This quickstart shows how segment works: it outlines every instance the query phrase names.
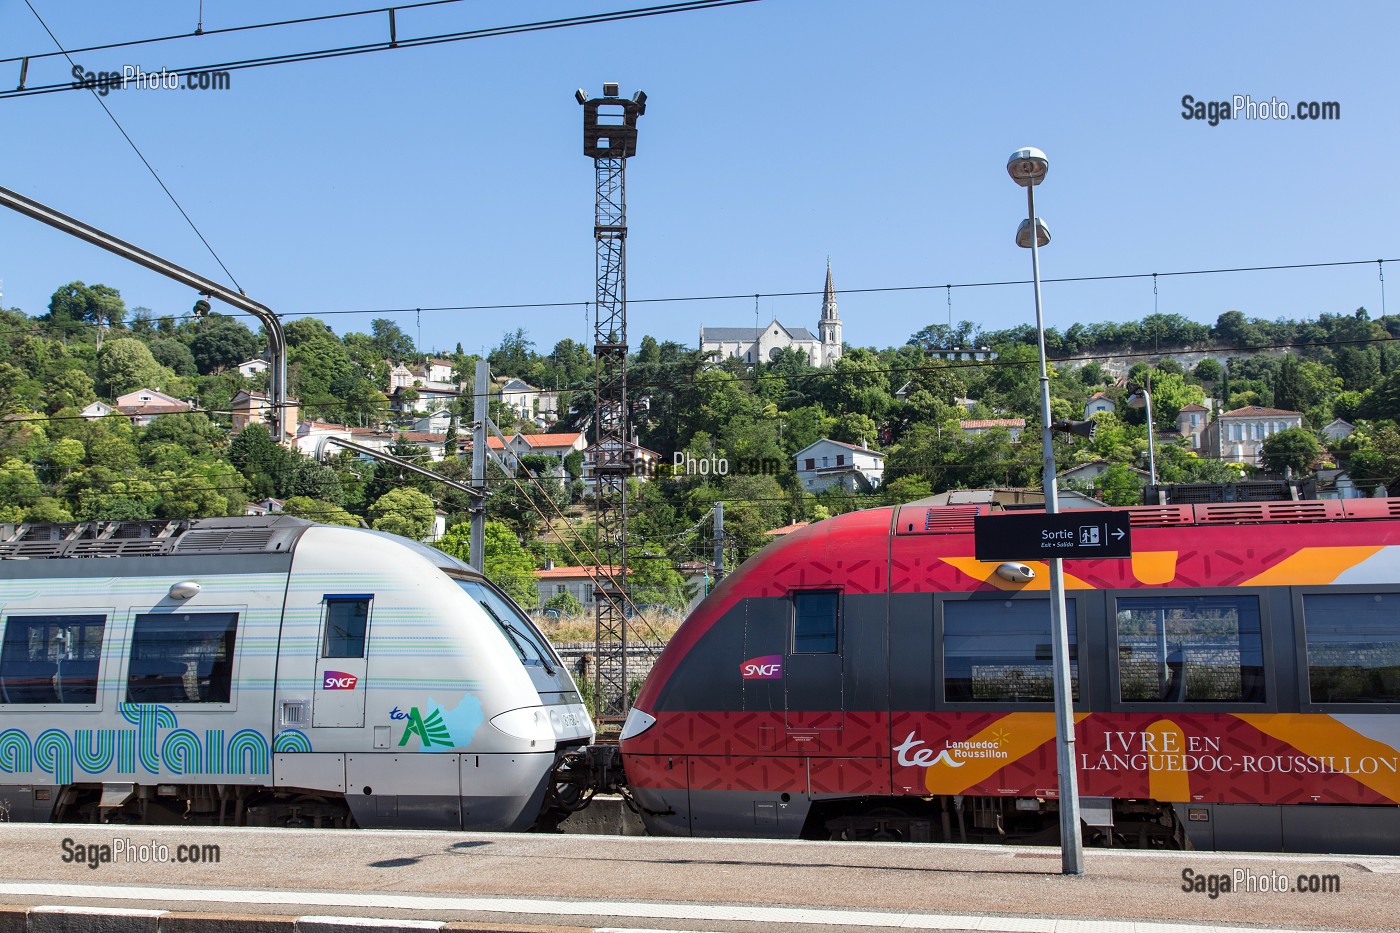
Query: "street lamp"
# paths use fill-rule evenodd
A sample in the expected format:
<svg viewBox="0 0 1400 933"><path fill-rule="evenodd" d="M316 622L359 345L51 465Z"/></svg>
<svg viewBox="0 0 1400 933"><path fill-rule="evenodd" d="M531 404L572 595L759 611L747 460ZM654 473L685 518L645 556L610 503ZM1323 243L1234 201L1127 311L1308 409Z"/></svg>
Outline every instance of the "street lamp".
<svg viewBox="0 0 1400 933"><path fill-rule="evenodd" d="M1084 874L1077 779L1074 754L1075 737L1071 691L1065 593L1062 558L1050 558L1049 562L1054 701L1062 862L1062 873L1076 875ZM1058 510L1048 370L1042 309L1038 248L1050 242L1049 231L1035 214L1034 188L1042 182L1048 172L1048 159L1040 149L1024 148L1011 153L1006 168L1013 181L1027 190L1028 216L1017 231L1016 243L1031 250L1040 377L1043 462L1042 476L1046 514L1056 514Z"/></svg>
<svg viewBox="0 0 1400 933"><path fill-rule="evenodd" d="M1154 427L1150 393L1147 386L1139 386L1131 383L1128 387L1131 394L1126 402L1131 409L1146 408L1149 466L1150 482L1155 487L1157 483L1157 473L1156 469Z"/></svg>

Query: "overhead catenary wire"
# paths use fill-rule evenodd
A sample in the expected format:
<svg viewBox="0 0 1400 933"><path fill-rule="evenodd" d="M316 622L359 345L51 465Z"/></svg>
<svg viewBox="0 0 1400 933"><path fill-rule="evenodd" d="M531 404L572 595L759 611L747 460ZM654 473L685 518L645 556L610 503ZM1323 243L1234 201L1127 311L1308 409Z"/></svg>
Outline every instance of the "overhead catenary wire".
<svg viewBox="0 0 1400 933"><path fill-rule="evenodd" d="M691 0L684 2L611 12L587 14L555 19L412 38L400 38L361 44L168 69L178 74L236 71L287 64L324 60L392 50L432 46L447 43L466 41L589 25L616 22L758 2L760 0ZM23 97L76 90L74 81L1 91L0 99Z"/></svg>
<svg viewBox="0 0 1400 933"><path fill-rule="evenodd" d="M213 247L140 149L103 100L95 87L90 87L90 91L94 100L98 103L166 195L233 284L242 291L241 286ZM58 54L62 54L74 68L78 68L71 56L49 27L30 0L25 0L26 5L52 40L59 50Z"/></svg>

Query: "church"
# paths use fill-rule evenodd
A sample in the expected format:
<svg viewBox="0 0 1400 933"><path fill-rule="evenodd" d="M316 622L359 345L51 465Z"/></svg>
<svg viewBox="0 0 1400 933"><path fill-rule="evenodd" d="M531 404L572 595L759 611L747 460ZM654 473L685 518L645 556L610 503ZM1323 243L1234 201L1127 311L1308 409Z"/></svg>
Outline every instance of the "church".
<svg viewBox="0 0 1400 933"><path fill-rule="evenodd" d="M829 260L817 336L804 327L787 327L775 319L765 328L731 327L702 327L700 331L700 351L717 351L719 360L738 357L748 365L773 360L781 350L791 348L803 352L812 367L826 367L834 363L842 355L842 326L839 316Z"/></svg>

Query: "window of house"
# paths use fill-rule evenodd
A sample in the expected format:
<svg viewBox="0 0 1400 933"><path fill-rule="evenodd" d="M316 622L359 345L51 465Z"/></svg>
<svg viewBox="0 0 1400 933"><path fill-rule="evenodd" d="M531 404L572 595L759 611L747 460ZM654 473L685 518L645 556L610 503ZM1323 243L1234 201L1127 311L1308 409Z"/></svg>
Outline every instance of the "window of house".
<svg viewBox="0 0 1400 933"><path fill-rule="evenodd" d="M845 459L845 455L836 455L836 465L840 466L844 465Z"/></svg>
<svg viewBox="0 0 1400 933"><path fill-rule="evenodd" d="M20 704L55 703L96 703L97 675L106 617L102 615L43 615L39 616L9 616L5 621L4 641L0 648L0 702Z"/></svg>
<svg viewBox="0 0 1400 933"><path fill-rule="evenodd" d="M1261 703L1266 700L1260 615L1257 596L1121 598L1117 602L1118 655L1120 699L1125 702Z"/></svg>
<svg viewBox="0 0 1400 933"><path fill-rule="evenodd" d="M947 702L1053 702L1053 656L1049 599L980 600L947 600L943 604L944 695ZM1073 696L1078 699L1076 603L1071 599L1066 605Z"/></svg>
<svg viewBox="0 0 1400 933"><path fill-rule="evenodd" d="M1309 696L1312 703L1400 703L1400 594L1343 593L1303 595L1303 608Z"/></svg>
<svg viewBox="0 0 1400 933"><path fill-rule="evenodd" d="M811 470L815 469L815 458L805 458L805 470Z"/></svg>
<svg viewBox="0 0 1400 933"><path fill-rule="evenodd" d="M323 658L364 658L365 646L370 606L372 596L326 596L325 600L326 608L326 623L322 654Z"/></svg>
<svg viewBox="0 0 1400 933"><path fill-rule="evenodd" d="M128 670L127 703L230 703L237 613L152 613L136 615Z"/></svg>
<svg viewBox="0 0 1400 933"><path fill-rule="evenodd" d="M794 653L836 653L838 649L839 609L839 590L823 591L805 591L793 593L794 623L792 649Z"/></svg>

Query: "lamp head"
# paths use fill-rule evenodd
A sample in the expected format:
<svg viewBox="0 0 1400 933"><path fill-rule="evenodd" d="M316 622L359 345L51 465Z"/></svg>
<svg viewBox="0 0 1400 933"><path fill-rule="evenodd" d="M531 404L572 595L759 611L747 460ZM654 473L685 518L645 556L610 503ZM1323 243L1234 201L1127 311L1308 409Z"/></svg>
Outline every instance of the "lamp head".
<svg viewBox="0 0 1400 933"><path fill-rule="evenodd" d="M586 104L588 97L587 93L582 88L576 90L575 95L576 99L580 105Z"/></svg>
<svg viewBox="0 0 1400 933"><path fill-rule="evenodd" d="M1029 249L1032 245L1031 238L1031 221L1027 219L1021 221L1016 234L1016 244L1020 247ZM1038 216L1035 220L1035 229L1036 245L1041 248L1051 243L1051 236L1048 228Z"/></svg>
<svg viewBox="0 0 1400 933"><path fill-rule="evenodd" d="M1031 147L1027 147L1014 151L1007 161L1007 170L1011 178L1020 186L1027 187L1039 185L1048 173L1048 159L1041 150Z"/></svg>

